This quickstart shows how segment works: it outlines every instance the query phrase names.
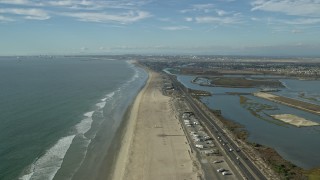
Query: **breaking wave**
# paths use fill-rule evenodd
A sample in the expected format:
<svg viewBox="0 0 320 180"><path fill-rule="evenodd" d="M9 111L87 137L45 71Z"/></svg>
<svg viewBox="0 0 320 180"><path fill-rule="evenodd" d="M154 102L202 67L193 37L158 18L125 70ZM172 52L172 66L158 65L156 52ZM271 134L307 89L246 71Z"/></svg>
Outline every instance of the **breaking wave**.
<svg viewBox="0 0 320 180"><path fill-rule="evenodd" d="M95 105L94 110L90 111L83 114L83 119L73 127L74 131L70 132L70 135L61 138L50 148L41 156L32 163L22 174L19 178L21 180L32 180L36 179L47 180L52 180L55 176L58 171L61 167L67 152L75 138L76 137L80 137L83 141L83 146L88 147L93 137L89 138L84 135L92 128L92 126L95 117L103 115L103 110L109 102L111 107L115 103L113 99L115 95L122 96L123 92L122 91L127 88L135 81L141 77L141 72L131 64L128 66L135 71L133 76L114 91L107 94L103 97ZM87 150L83 151L84 156L80 163L82 163L86 155Z"/></svg>

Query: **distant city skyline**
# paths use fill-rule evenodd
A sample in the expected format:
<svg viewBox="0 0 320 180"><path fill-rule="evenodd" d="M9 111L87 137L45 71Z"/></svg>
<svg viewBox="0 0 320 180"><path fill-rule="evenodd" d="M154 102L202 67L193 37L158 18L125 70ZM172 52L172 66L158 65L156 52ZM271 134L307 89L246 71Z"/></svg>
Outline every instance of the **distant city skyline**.
<svg viewBox="0 0 320 180"><path fill-rule="evenodd" d="M187 0L182 1L174 0L119 0L115 1L107 0L0 0L0 56L13 55L76 55L89 54L97 55L120 54L181 54L232 55L283 56L320 56L320 0L250 0L246 1L236 0L199 0L195 1Z"/></svg>

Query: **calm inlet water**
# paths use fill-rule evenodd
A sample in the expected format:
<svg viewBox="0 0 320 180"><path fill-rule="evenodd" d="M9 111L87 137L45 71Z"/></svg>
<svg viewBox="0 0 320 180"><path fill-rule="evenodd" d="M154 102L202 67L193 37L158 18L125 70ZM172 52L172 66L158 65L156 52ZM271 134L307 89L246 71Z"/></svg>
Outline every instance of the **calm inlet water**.
<svg viewBox="0 0 320 180"><path fill-rule="evenodd" d="M126 61L113 61L105 59L81 58L67 58L63 57L50 59L25 57L19 59L11 57L0 57L0 173L0 179L6 180L17 179L39 179L43 180L58 179L70 179L74 178L83 167L90 168L93 172L101 166L104 158L108 153L108 149L114 136L122 121L124 114L136 95L147 79L147 74L141 69L135 67ZM99 158L94 160L94 165L90 165L90 158L99 152Z"/></svg>
<svg viewBox="0 0 320 180"><path fill-rule="evenodd" d="M178 80L188 87L193 89L209 91L216 95L209 97L204 97L200 100L209 106L212 109L218 109L222 110L222 115L228 119L243 125L249 133L249 141L265 145L275 149L278 153L286 159L299 166L308 169L320 166L320 156L319 152L320 146L319 140L320 136L320 126L308 127L304 127L300 128L283 123L270 117L270 115L279 114L293 114L315 122L320 122L320 116L283 105L279 104L250 95L244 95L248 103L244 104L240 104L240 96L236 95L229 95L225 92L242 92L249 93L258 91L260 89L254 88L235 88L213 87L206 87L191 83L193 76L178 75ZM287 86L280 91L275 93L283 96L292 97L317 104L319 103L320 81L305 81L290 79L280 79ZM252 114L249 108L258 110L256 115Z"/></svg>

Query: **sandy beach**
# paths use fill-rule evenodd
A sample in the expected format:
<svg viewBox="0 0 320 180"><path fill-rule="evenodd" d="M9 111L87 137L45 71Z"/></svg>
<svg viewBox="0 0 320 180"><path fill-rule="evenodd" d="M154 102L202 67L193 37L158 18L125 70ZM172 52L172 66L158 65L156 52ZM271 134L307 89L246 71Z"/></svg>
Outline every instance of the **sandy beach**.
<svg viewBox="0 0 320 180"><path fill-rule="evenodd" d="M183 131L175 114L170 106L170 97L164 96L161 92L161 77L156 73L152 71L149 71L149 79L145 86L138 95L132 107L121 145L120 151L116 161L112 179L117 180L125 179L136 180L147 180L151 179L155 180L159 179L197 179L197 174L190 156L188 152L190 149Z"/></svg>

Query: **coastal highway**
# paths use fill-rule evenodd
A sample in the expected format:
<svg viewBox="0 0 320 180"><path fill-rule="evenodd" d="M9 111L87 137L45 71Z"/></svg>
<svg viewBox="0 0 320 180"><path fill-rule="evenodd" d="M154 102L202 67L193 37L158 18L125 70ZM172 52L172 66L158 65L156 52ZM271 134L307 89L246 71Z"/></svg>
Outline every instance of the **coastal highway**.
<svg viewBox="0 0 320 180"><path fill-rule="evenodd" d="M189 93L186 92L186 88L179 82L177 81L175 76L170 76L170 78L176 90L180 91L185 97L186 100L194 111L194 113L198 116L202 123L206 126L209 131L210 134L219 139L221 139L220 144L221 142L222 148L228 156L234 163L243 174L244 175L246 179L254 179L265 180L267 179L260 170L256 167L254 163L250 161L247 157L236 144L233 140L226 135L225 134L221 127L215 122L216 120L209 117L207 113L202 110L196 103Z"/></svg>

